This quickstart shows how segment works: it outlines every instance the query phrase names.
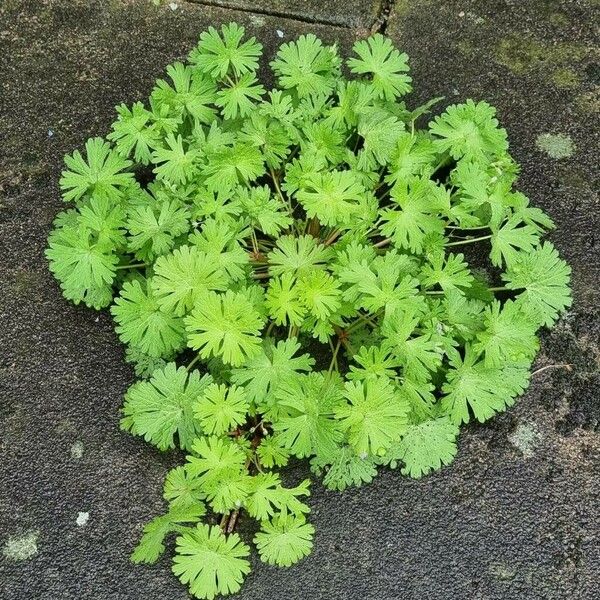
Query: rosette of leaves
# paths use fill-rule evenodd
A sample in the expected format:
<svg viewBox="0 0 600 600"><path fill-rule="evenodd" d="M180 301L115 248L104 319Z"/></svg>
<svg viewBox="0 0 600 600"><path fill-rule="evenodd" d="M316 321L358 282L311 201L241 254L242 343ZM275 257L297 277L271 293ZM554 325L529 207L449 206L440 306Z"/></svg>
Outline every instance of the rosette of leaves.
<svg viewBox="0 0 600 600"><path fill-rule="evenodd" d="M327 488L338 490L370 482L382 466L399 467L404 475L418 478L453 461L460 426L473 420L484 422L514 403L527 387L540 327L550 327L570 304L570 269L544 235L554 223L514 188L518 171L493 108L484 101L452 105L428 123L421 123L434 103L411 109L404 99L411 89L407 58L380 34L356 43L345 70L337 49L309 34L282 45L270 63L277 87L268 90L256 76L262 46L235 23L202 33L187 62L171 65L146 102L121 107L107 139L93 138L67 158L60 184L69 208L58 216L46 252L66 298L99 310L110 306L117 331L140 378L126 393L121 426L164 451L179 448L186 453L185 463L168 473L163 493L169 509L148 524L132 559L152 563L165 551L165 535L176 534L173 571L198 599L236 592L250 568L248 545L233 531L240 514L260 522L254 542L263 562L288 567L310 553L314 528L308 521L309 480L285 486L278 472L293 457L306 460Z"/></svg>

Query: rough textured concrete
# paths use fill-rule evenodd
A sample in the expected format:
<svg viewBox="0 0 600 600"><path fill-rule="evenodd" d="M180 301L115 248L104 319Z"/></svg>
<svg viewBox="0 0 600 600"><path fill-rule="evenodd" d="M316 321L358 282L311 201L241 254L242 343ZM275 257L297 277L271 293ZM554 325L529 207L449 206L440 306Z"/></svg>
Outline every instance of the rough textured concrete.
<svg viewBox="0 0 600 600"><path fill-rule="evenodd" d="M317 22L350 27L370 28L376 21L385 3L383 0L243 0L190 0L199 3L225 7L236 8L275 17L272 22L277 25L279 17L290 17L309 23Z"/></svg>
<svg viewBox="0 0 600 600"><path fill-rule="evenodd" d="M596 164L597 62L590 31L591 2L529 2L527 11L517 3L452 1L444 3L398 2L386 30L411 55L418 100L441 94L451 100L471 95L496 102L523 170L521 188L554 217L560 229L552 237L573 266L576 302L572 312L544 339L539 365L572 363L573 370L550 369L535 376L529 392L515 408L486 426L472 426L462 435L459 455L453 466L420 482L410 481L386 471L372 485L340 494L327 492L316 484L311 502L317 532L314 554L293 569L281 570L258 564L239 597L245 600L300 599L368 600L595 599L600 582L599 507L600 484L598 306L597 176ZM126 560L145 520L161 511L160 484L167 468L176 460L117 430L122 393L133 379L107 314L68 305L47 270L42 251L53 216L61 207L57 184L63 156L91 135L105 134L116 102L143 99L169 60L183 56L206 26L235 18L264 42L268 55L279 42L277 28L293 37L308 30L348 48L357 32L190 4L157 8L149 2L28 2L5 0L0 6L0 149L0 261L1 426L0 565L1 597L10 600L109 600L186 599L186 593L169 571L167 559L155 567L135 567ZM575 148L570 158L552 159L536 146L537 136L547 133L569 135ZM546 51L563 43L575 44L578 49L550 65ZM501 40L522 41L530 36L535 42L526 53ZM27 547L19 561L12 550L20 539ZM79 513L90 513L86 524L78 525ZM291 480L303 475L300 466L289 473Z"/></svg>

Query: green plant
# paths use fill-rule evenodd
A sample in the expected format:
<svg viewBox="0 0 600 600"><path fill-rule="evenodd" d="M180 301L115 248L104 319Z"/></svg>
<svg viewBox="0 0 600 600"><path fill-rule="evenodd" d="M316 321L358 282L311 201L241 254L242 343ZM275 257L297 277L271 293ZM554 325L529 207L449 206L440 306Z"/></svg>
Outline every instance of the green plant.
<svg viewBox="0 0 600 600"><path fill-rule="evenodd" d="M453 461L460 424L486 420L509 407L528 385L530 366L538 348L537 329L551 325L570 304L569 268L551 244L540 240L553 221L513 188L518 171L492 107L483 102L452 105L422 129L416 123L438 99L411 111L400 98L412 89L406 57L379 33L354 45L355 56L345 63L355 79L345 79L336 46L325 46L312 34L282 45L271 65L280 87L267 92L255 75L262 46L252 38L243 42L244 28L232 24L203 33L187 64L174 63L152 91L148 105L120 106L108 140L89 139L85 154L68 155L60 186L73 207L58 215L46 255L67 299L99 309L109 306L139 380L126 392L122 427L164 450L179 448L187 453L186 463L168 473L163 491L169 510L147 524L132 560L152 563L163 553L166 534L177 534L173 571L199 599L236 592L249 570L249 548L233 530L240 510L261 523L254 541L262 561L288 567L311 552L313 528L307 521L309 482L286 488L277 473L291 457L306 458L327 488L339 490L371 481L380 465L401 466L402 473L417 478ZM481 267L471 269L463 252L480 243L469 257ZM482 267L487 252L492 267Z"/></svg>

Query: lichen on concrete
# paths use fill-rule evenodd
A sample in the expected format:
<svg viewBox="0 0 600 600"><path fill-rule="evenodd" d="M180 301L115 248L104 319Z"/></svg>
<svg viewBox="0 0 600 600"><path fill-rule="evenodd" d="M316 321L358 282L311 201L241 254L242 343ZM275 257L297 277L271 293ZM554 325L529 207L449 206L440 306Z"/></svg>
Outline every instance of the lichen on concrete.
<svg viewBox="0 0 600 600"><path fill-rule="evenodd" d="M571 157L575 150L575 146L570 136L562 133L555 134L551 133L544 133L537 136L536 141L536 145L538 149L546 153L551 159L562 159Z"/></svg>
<svg viewBox="0 0 600 600"><path fill-rule="evenodd" d="M73 459L82 459L84 452L84 445L81 440L77 440L71 445L70 450L70 454Z"/></svg>
<svg viewBox="0 0 600 600"><path fill-rule="evenodd" d="M516 569L512 566L501 563L493 563L489 566L488 571L491 576L500 581L509 581L515 578L517 573Z"/></svg>
<svg viewBox="0 0 600 600"><path fill-rule="evenodd" d="M575 105L579 112L585 114L596 114L600 113L600 86L596 86L589 91L581 93L575 100Z"/></svg>
<svg viewBox="0 0 600 600"><path fill-rule="evenodd" d="M22 561L27 560L35 556L38 552L38 547L39 531L35 530L31 530L24 533L11 535L5 543L3 547L3 554L5 558L14 561Z"/></svg>
<svg viewBox="0 0 600 600"><path fill-rule="evenodd" d="M524 422L518 424L516 428L507 436L510 443L521 452L525 458L530 458L534 456L535 451L541 440L541 435L535 423L530 423Z"/></svg>

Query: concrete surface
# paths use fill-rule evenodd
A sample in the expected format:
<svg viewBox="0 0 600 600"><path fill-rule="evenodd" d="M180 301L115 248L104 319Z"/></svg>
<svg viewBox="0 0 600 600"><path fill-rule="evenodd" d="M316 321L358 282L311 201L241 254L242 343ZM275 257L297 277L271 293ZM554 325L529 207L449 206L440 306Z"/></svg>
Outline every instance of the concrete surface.
<svg viewBox="0 0 600 600"><path fill-rule="evenodd" d="M369 28L373 25L385 3L383 0L247 0L192 0L204 4L233 8L274 17L272 22L276 24L278 17L287 17L296 19L309 24L317 22L343 26Z"/></svg>
<svg viewBox="0 0 600 600"><path fill-rule="evenodd" d="M417 100L444 94L449 101L471 96L495 102L509 133L514 153L523 166L521 189L555 218L559 228L552 238L574 268L575 307L544 339L538 365L570 363L573 370L549 369L536 375L529 391L516 407L485 426L471 426L462 434L457 462L440 473L415 483L387 470L370 486L338 494L314 486L312 519L317 529L314 554L294 568L283 570L256 564L239 597L243 600L423 600L595 599L600 582L599 503L600 490L598 261L598 58L592 21L594 2L536 0L531 2L398 0L378 25L411 55ZM136 567L127 561L144 522L162 510L160 488L164 473L178 457L159 454L143 442L117 430L122 393L133 380L107 314L72 306L63 300L42 255L52 218L62 207L57 184L64 153L107 131L116 102L143 99L168 62L185 54L206 26L236 18L264 43L270 56L280 41L277 29L292 37L310 31L347 49L363 29L316 24L308 11L302 21L184 2L156 7L149 1L4 0L0 4L0 343L0 598L10 600L185 600L187 593L170 572L168 559L153 567ZM572 144L552 159L537 138L547 134L568 136ZM290 480L302 476L301 466L289 470Z"/></svg>

